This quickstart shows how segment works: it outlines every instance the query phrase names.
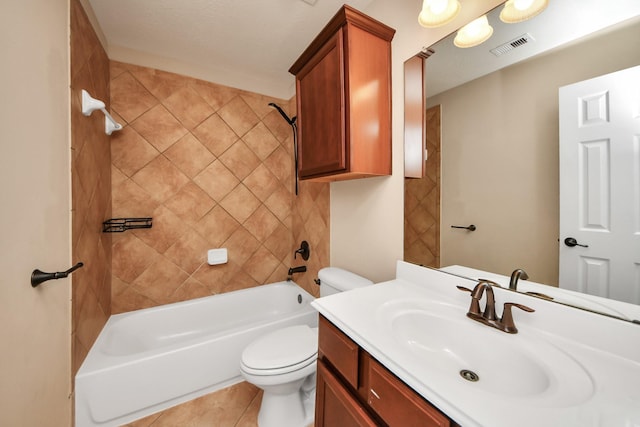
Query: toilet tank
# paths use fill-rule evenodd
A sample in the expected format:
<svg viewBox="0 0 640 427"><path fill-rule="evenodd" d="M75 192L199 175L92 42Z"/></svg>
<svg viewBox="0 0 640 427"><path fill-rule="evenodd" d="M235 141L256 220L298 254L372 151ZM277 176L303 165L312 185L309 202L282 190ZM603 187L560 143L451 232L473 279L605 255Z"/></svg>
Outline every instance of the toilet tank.
<svg viewBox="0 0 640 427"><path fill-rule="evenodd" d="M321 297L373 284L372 281L349 271L335 267L328 267L321 269L318 273L318 277L320 281L320 295Z"/></svg>

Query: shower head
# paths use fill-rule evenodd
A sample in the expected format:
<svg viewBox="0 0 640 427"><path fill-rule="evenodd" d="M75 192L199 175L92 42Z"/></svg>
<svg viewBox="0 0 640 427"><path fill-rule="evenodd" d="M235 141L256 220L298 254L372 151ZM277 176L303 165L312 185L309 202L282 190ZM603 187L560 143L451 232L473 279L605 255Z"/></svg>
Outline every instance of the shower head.
<svg viewBox="0 0 640 427"><path fill-rule="evenodd" d="M289 125L293 125L295 122L297 118L297 116L292 117L294 118L289 118L289 116L283 111L281 107L276 104L272 102L272 103L267 104L270 106L276 109L281 115L288 123Z"/></svg>
<svg viewBox="0 0 640 427"><path fill-rule="evenodd" d="M295 124L297 116L291 118L283 111L281 107L271 101L268 105L276 109L280 114L292 128L293 132L294 153L295 171L295 191L296 197L298 194L298 155L297 132L297 125Z"/></svg>

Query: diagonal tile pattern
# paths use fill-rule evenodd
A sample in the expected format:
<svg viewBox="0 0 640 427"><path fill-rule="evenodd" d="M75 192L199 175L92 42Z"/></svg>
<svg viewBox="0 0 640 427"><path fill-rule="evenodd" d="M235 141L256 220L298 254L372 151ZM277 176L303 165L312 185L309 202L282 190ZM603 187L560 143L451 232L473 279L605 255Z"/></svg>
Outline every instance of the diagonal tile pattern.
<svg viewBox="0 0 640 427"><path fill-rule="evenodd" d="M440 153L441 149L439 128L440 124L439 106L427 109L427 120L426 141L429 154L425 167L425 176L419 179L405 179L404 234L404 260L418 264L436 268L440 268Z"/></svg>
<svg viewBox="0 0 640 427"><path fill-rule="evenodd" d="M111 192L111 162L108 136L104 132L104 117L97 113L89 117L82 116L81 90L85 89L93 96L106 102L109 109L109 61L79 1L74 0L69 3L70 9L71 134L72 222L72 263L83 262L85 266L71 276L72 286L72 375L74 376L111 313L111 267L112 241L111 236L101 233L101 222L111 216L112 203ZM127 170L137 169L139 162L120 164ZM137 157L143 161L147 156L141 150Z"/></svg>
<svg viewBox="0 0 640 427"><path fill-rule="evenodd" d="M299 240L310 240L315 255L308 263L309 273L294 278L312 293L318 293L313 282L319 268L328 265L329 184L305 184L300 188L309 192L304 203L293 195L293 145L291 129L268 103L276 102L289 111L295 110L295 101L284 101L165 72L111 61L111 91L113 112L127 123L123 131L114 135L111 154L114 180L112 184L113 215L118 217L149 216L154 217L153 228L130 231L114 237L113 247L112 312L116 313L239 289L285 279ZM229 263L210 267L206 262L206 250L225 246L229 251Z"/></svg>
<svg viewBox="0 0 640 427"><path fill-rule="evenodd" d="M291 128L267 103L276 101L291 115L295 114L295 99L287 102L162 71L116 62L110 62L78 0L70 1L71 52L72 259L86 264L72 276L72 368L74 376L110 314L220 293L284 279L289 266L306 264L309 272L295 276L296 283L317 296L318 288L313 282L319 269L329 264L329 183L300 183L300 196L293 196L293 145ZM261 395L251 384L241 383L130 424L137 427L152 425L221 425L255 427ZM126 127L107 138L100 115L87 118L81 114L80 89L87 89L94 96L105 101L115 119ZM101 233L101 222L111 217L135 217L153 215L155 228L111 234ZM228 265L210 266L205 262L207 248L226 246L231 251ZM309 261L293 260L293 252L303 239L309 241L312 251Z"/></svg>

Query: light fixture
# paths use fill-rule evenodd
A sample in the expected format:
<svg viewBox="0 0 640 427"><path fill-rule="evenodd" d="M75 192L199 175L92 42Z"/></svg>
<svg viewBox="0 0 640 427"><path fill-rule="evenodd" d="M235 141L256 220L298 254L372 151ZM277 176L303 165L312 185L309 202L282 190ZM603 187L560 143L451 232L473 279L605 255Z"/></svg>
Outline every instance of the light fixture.
<svg viewBox="0 0 640 427"><path fill-rule="evenodd" d="M460 48L470 48L478 45L490 38L493 33L493 29L489 24L486 14L466 25L459 30L454 40L454 45Z"/></svg>
<svg viewBox="0 0 640 427"><path fill-rule="evenodd" d="M419 24L424 27L431 28L442 26L452 21L457 15L461 8L459 0L423 0L423 6L418 18Z"/></svg>
<svg viewBox="0 0 640 427"><path fill-rule="evenodd" d="M507 0L500 14L500 19L506 23L518 23L533 18L539 14L548 6L549 0Z"/></svg>

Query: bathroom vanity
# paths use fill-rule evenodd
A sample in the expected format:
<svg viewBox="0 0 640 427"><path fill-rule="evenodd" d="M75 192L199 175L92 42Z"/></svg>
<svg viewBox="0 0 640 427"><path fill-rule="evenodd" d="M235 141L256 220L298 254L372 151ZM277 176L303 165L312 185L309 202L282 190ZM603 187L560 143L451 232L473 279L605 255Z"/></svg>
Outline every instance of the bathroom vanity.
<svg viewBox="0 0 640 427"><path fill-rule="evenodd" d="M388 425L435 427L451 427L457 425L405 384L377 361L368 353L321 315L319 323L319 346L317 372L318 380L316 392L317 399L315 420L318 427L343 426L377 426L382 422Z"/></svg>
<svg viewBox="0 0 640 427"><path fill-rule="evenodd" d="M516 303L532 308L533 312L513 311L513 319L518 329L518 333L507 333L466 317L472 302L470 293L461 291L456 287L475 288L475 281L399 261L395 280L317 299L312 305L321 313L319 336L318 382L316 405L316 426L369 426L437 426L490 427L534 426L583 427L637 425L640 421L640 325L564 306L497 287L493 288L497 315L502 316L504 303ZM483 308L487 302L485 295L479 302Z"/></svg>

